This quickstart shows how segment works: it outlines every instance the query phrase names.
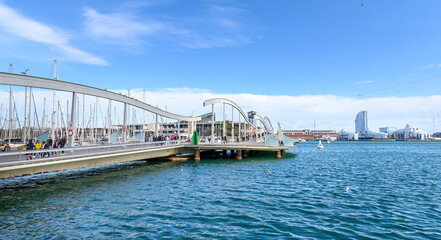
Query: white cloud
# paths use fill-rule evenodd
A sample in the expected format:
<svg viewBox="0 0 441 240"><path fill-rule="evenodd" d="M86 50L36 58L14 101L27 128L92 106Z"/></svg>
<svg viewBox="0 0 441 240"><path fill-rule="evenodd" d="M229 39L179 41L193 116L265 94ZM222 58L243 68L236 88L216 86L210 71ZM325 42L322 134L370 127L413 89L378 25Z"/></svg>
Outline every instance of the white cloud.
<svg viewBox="0 0 441 240"><path fill-rule="evenodd" d="M428 65L422 67L424 68L437 68L441 67L441 64L430 64Z"/></svg>
<svg viewBox="0 0 441 240"><path fill-rule="evenodd" d="M422 97L397 97L369 98L363 99L330 95L277 96L248 94L223 94L197 90L186 88L181 91L179 89L155 91L146 91L147 103L163 108L167 107L169 111L184 115L200 115L211 111L211 107L202 107L203 100L220 97L233 100L246 111L254 110L263 116L268 116L274 125L279 121L283 128L297 129L312 128L315 118L317 129L334 129L338 131L344 128L354 131L354 119L358 111L368 110L369 127L376 128L387 126L403 128L406 123L412 123L424 130L432 133L433 117L441 120L441 111L436 111L441 104L441 95ZM131 96L142 100L142 90L131 90ZM215 107L217 116L221 117L221 105ZM231 117L231 107L226 114ZM441 132L441 125L436 128Z"/></svg>
<svg viewBox="0 0 441 240"><path fill-rule="evenodd" d="M23 16L11 8L6 6L0 2L0 29L2 29L10 34L38 43L42 43L57 49L68 58L73 61L81 62L89 64L100 65L107 65L107 62L101 58L74 47L69 44L69 35L60 30Z"/></svg>
<svg viewBox="0 0 441 240"><path fill-rule="evenodd" d="M185 116L192 115L196 116L212 111L210 106L203 107L203 101L212 98L225 98L230 99L239 105L246 112L254 109L260 116L269 116L275 128L279 121L284 129L313 129L316 118L316 129L334 129L338 131L344 128L353 131L355 117L358 112L364 110L368 111L369 127L376 129L387 126L401 128L410 123L428 132L433 132L433 118L435 118L435 131L441 131L441 111L437 110L441 104L441 95L427 96L369 98L363 99L330 95L277 96L248 94L229 94L213 93L204 89L176 88L151 91L146 89L146 103ZM51 106L52 92L34 89L34 97L38 101L36 105L39 110L39 117L42 117L43 100L45 96L48 100L46 114L51 113ZM14 97L19 111L24 109L24 95L23 88L14 87ZM102 123L106 117L108 100L100 99L98 123ZM65 111L67 101L71 101L71 93L57 92L57 99ZM93 109L96 101L95 97L88 97L86 105L86 121L87 123L90 109ZM144 99L142 89L132 89L130 96L140 100ZM0 94L0 101L3 105L5 113L9 102L9 94ZM117 108L117 120L122 121L122 104L112 102L112 106ZM222 105L218 104L215 108L217 121L222 119ZM226 109L227 118L231 120L231 106ZM141 111L137 110L137 122L141 122L142 116ZM152 121L152 114L147 114L147 122ZM127 96L127 90L114 90L120 92ZM236 111L233 116L236 122L239 117ZM22 117L24 112L19 112L17 116ZM133 109L131 117L133 120Z"/></svg>
<svg viewBox="0 0 441 240"><path fill-rule="evenodd" d="M373 83L376 81L369 80L367 81L362 81L354 82L357 84L364 84Z"/></svg>
<svg viewBox="0 0 441 240"><path fill-rule="evenodd" d="M141 36L156 34L166 30L165 24L158 21L150 21L142 20L133 15L120 13L106 14L99 13L95 10L90 8L85 8L84 15L86 19L85 23L86 29L92 36L101 39L105 38L118 41L116 42L123 45L128 45L139 44Z"/></svg>

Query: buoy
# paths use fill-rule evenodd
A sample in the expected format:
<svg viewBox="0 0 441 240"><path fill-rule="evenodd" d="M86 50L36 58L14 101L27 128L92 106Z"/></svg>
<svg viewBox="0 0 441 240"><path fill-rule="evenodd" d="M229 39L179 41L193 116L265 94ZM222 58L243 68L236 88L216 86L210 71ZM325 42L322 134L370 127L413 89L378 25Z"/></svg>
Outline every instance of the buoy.
<svg viewBox="0 0 441 240"><path fill-rule="evenodd" d="M319 149L323 149L323 146L320 139L319 142L319 143L317 147Z"/></svg>
<svg viewBox="0 0 441 240"><path fill-rule="evenodd" d="M347 184L346 191L347 192L349 192L349 184Z"/></svg>

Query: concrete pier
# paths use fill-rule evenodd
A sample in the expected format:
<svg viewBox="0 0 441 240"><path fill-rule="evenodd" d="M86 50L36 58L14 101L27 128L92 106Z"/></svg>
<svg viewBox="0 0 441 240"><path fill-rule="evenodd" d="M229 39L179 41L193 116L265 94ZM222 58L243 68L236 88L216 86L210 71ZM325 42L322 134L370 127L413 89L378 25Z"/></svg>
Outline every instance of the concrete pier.
<svg viewBox="0 0 441 240"><path fill-rule="evenodd" d="M281 158L281 151L279 150L280 151L276 151L276 158Z"/></svg>

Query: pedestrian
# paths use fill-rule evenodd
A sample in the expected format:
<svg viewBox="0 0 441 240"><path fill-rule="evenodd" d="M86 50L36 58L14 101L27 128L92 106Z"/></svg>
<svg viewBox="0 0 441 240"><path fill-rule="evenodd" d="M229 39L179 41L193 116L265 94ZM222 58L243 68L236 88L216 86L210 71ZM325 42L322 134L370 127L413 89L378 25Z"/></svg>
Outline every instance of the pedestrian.
<svg viewBox="0 0 441 240"><path fill-rule="evenodd" d="M49 146L47 147L52 147L53 142L51 138L52 137L49 137L46 142L46 144Z"/></svg>
<svg viewBox="0 0 441 240"><path fill-rule="evenodd" d="M39 140L37 140L35 144L35 149L37 150L41 149L41 144Z"/></svg>
<svg viewBox="0 0 441 240"><path fill-rule="evenodd" d="M7 143L4 148L5 149L0 150L3 151L9 151L10 149L10 147L9 143Z"/></svg>
<svg viewBox="0 0 441 240"><path fill-rule="evenodd" d="M55 139L53 143L53 147L51 148L58 148L59 146L59 141L58 137L55 137Z"/></svg>
<svg viewBox="0 0 441 240"><path fill-rule="evenodd" d="M41 148L41 144L39 140L37 140L35 144L35 148L36 150L40 150ZM38 153L38 154L41 159L41 153ZM35 154L34 155L35 157Z"/></svg>
<svg viewBox="0 0 441 240"><path fill-rule="evenodd" d="M66 144L66 139L63 135L59 142L59 148L64 148L64 147ZM61 156L63 156L65 154L64 151L61 151Z"/></svg>
<svg viewBox="0 0 441 240"><path fill-rule="evenodd" d="M51 146L49 139L48 141L46 141L43 147L45 149L49 149ZM49 157L50 155L50 153L49 152L45 152L43 156L44 157L45 156Z"/></svg>
<svg viewBox="0 0 441 240"><path fill-rule="evenodd" d="M33 143L33 140L31 139L29 139L28 144L26 146L26 150L33 150L35 146ZM32 155L30 154L26 154L26 160L32 160Z"/></svg>

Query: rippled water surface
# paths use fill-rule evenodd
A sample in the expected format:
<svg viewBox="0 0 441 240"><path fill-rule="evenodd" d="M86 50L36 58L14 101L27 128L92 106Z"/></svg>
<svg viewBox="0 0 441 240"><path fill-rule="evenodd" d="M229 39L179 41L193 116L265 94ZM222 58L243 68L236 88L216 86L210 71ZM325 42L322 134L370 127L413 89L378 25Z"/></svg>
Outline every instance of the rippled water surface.
<svg viewBox="0 0 441 240"><path fill-rule="evenodd" d="M279 159L275 159L273 154L251 156L241 161L233 159L203 159L199 162L141 162L34 176L0 180L0 239L23 239L36 238L43 239L100 238L104 239L135 238L157 239L161 238L256 239L284 238L357 239L365 238L380 239L441 239L441 142L333 142L325 145L323 150L318 150L315 143L302 143ZM345 191L349 183L349 192Z"/></svg>

